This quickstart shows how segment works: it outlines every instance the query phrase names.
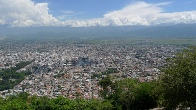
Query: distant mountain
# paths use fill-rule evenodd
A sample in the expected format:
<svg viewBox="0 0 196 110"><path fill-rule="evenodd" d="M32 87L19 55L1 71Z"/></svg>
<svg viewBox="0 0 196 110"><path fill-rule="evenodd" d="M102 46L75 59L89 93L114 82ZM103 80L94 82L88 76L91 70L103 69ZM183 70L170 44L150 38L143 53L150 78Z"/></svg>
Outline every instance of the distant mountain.
<svg viewBox="0 0 196 110"><path fill-rule="evenodd" d="M196 38L196 33L195 28L196 30L196 24L189 24L185 25L181 25L163 26L119 26L93 27L42 27L9 27L1 26L0 29L0 36L5 36L9 38L26 39L50 39L69 38L82 38L80 39L87 38L124 38L143 37L168 38L168 37L187 38Z"/></svg>

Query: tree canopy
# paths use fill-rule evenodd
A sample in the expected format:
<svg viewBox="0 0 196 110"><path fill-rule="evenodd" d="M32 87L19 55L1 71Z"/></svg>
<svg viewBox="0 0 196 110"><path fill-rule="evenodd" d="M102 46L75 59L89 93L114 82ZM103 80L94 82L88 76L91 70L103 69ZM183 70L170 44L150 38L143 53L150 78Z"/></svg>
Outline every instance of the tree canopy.
<svg viewBox="0 0 196 110"><path fill-rule="evenodd" d="M34 96L30 96L26 93L21 93L21 94L14 96L7 97L6 99L0 98L0 110L112 110L113 106L109 100L99 100L93 99L89 100L79 99L72 100L60 96L56 98L50 98L45 96L41 97Z"/></svg>
<svg viewBox="0 0 196 110"><path fill-rule="evenodd" d="M185 109L190 107L191 110L196 110L196 48L194 47L191 48L183 51L184 52L179 53L173 58L168 59L168 65L163 71L166 73L161 77L160 84L160 91L163 98L164 99L162 103L166 108L167 109L176 109L177 107L180 108Z"/></svg>
<svg viewBox="0 0 196 110"><path fill-rule="evenodd" d="M99 82L100 86L104 89L100 92L102 94L100 94L104 99L111 100L113 105L115 109L130 110L147 110L151 108L153 108L157 106L157 102L158 98L154 93L156 92L154 92L156 84L157 83L151 82L144 82L142 83L137 80L133 79L127 79L117 80L113 82L109 76L106 77Z"/></svg>

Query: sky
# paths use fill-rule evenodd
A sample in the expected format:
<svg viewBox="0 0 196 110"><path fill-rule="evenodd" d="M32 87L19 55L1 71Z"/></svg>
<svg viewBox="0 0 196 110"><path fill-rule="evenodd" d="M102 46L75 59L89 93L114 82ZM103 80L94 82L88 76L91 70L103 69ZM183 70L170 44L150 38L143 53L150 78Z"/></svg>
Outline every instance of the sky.
<svg viewBox="0 0 196 110"><path fill-rule="evenodd" d="M101 26L116 26L139 25L148 26L155 25L172 24L170 25L177 24L191 24L196 23L196 0L0 0L0 26L18 27L43 26L65 26L78 27Z"/></svg>

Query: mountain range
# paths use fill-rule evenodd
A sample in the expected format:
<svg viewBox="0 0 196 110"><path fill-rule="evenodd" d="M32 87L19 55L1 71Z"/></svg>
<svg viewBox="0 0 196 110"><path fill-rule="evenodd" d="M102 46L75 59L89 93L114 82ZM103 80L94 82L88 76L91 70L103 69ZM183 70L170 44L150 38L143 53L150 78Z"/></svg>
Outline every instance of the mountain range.
<svg viewBox="0 0 196 110"><path fill-rule="evenodd" d="M196 30L196 24L183 24L179 25L175 25L155 26L108 26L82 27L11 27L1 26L0 29L0 36L7 37L7 38L26 39L47 39L47 38L51 39L72 38L82 38L80 39L89 38L137 38L139 37L144 38L148 37L159 38L172 38L170 37L177 38L196 38L196 33L195 28Z"/></svg>

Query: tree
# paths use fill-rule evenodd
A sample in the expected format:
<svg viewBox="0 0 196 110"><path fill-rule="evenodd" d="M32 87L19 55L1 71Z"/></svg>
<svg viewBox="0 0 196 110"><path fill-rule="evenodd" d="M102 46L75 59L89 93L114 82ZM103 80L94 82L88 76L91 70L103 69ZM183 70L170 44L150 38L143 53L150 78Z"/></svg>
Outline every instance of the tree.
<svg viewBox="0 0 196 110"><path fill-rule="evenodd" d="M191 110L196 110L196 48L194 47L192 47L182 52L177 54L174 58L168 59L168 65L164 70L165 74L161 77L160 84L161 88L160 90L162 94L163 99L163 106L167 108L165 109L176 109L177 107L181 109L185 109L189 107L190 107Z"/></svg>
<svg viewBox="0 0 196 110"><path fill-rule="evenodd" d="M137 80L131 79L122 79L124 80L115 81L113 88L112 86L113 94L108 98L111 100L113 100L113 105L118 109L119 109L119 105L121 106L120 108L124 110L148 110L157 106L157 101L158 99L154 93L154 88L155 90L156 84L153 82L146 82L142 83Z"/></svg>
<svg viewBox="0 0 196 110"><path fill-rule="evenodd" d="M4 103L2 104L4 107L3 106L4 110L30 110L30 106L28 104L26 100L27 100L28 94L26 93L21 93L21 94L9 96L8 98L7 96L5 100L4 98Z"/></svg>
<svg viewBox="0 0 196 110"><path fill-rule="evenodd" d="M0 110L4 110L5 109L4 104L5 106L5 101L1 96L0 98Z"/></svg>
<svg viewBox="0 0 196 110"><path fill-rule="evenodd" d="M157 97L154 93L155 87L156 87L156 83L152 82L146 82L142 83L137 80L133 79L124 79L113 81L110 80L112 79L108 76L100 81L99 84L103 89L101 92L101 96L106 100L112 101L113 108L116 109L121 110L119 109L126 110L147 110L151 108L153 108L157 106L157 102L158 98Z"/></svg>
<svg viewBox="0 0 196 110"><path fill-rule="evenodd" d="M144 110L148 110L152 108L157 107L158 100L158 96L156 95L156 91L155 89L157 85L157 83L155 82L141 82L143 83L139 83L139 85L137 89L135 90L135 94L134 107L135 109Z"/></svg>
<svg viewBox="0 0 196 110"><path fill-rule="evenodd" d="M129 79L123 79L125 80L116 81L114 85L115 85L113 89L114 91L114 93L112 97L115 97L115 99L117 102L118 103L122 103L121 105L122 109L126 109L129 110L133 108L133 105L135 97L133 96L135 96L135 92L134 92L138 87L137 83L139 82L137 80Z"/></svg>
<svg viewBox="0 0 196 110"><path fill-rule="evenodd" d="M75 101L71 100L70 100L67 98L65 98L61 96L58 97L53 99L52 100L50 104L53 109L54 110L58 110L56 109L61 110L71 110L75 109L76 103Z"/></svg>
<svg viewBox="0 0 196 110"><path fill-rule="evenodd" d="M31 108L33 108L35 110L51 110L52 109L51 104L52 106L50 98L46 96L39 97L35 96L32 97L28 99L28 100L30 104Z"/></svg>
<svg viewBox="0 0 196 110"><path fill-rule="evenodd" d="M113 81L112 83L110 76L108 76L104 78L100 81L99 81L98 85L99 85L104 89L100 91L100 94L102 98L104 98L108 97L111 93L111 86L113 85Z"/></svg>

